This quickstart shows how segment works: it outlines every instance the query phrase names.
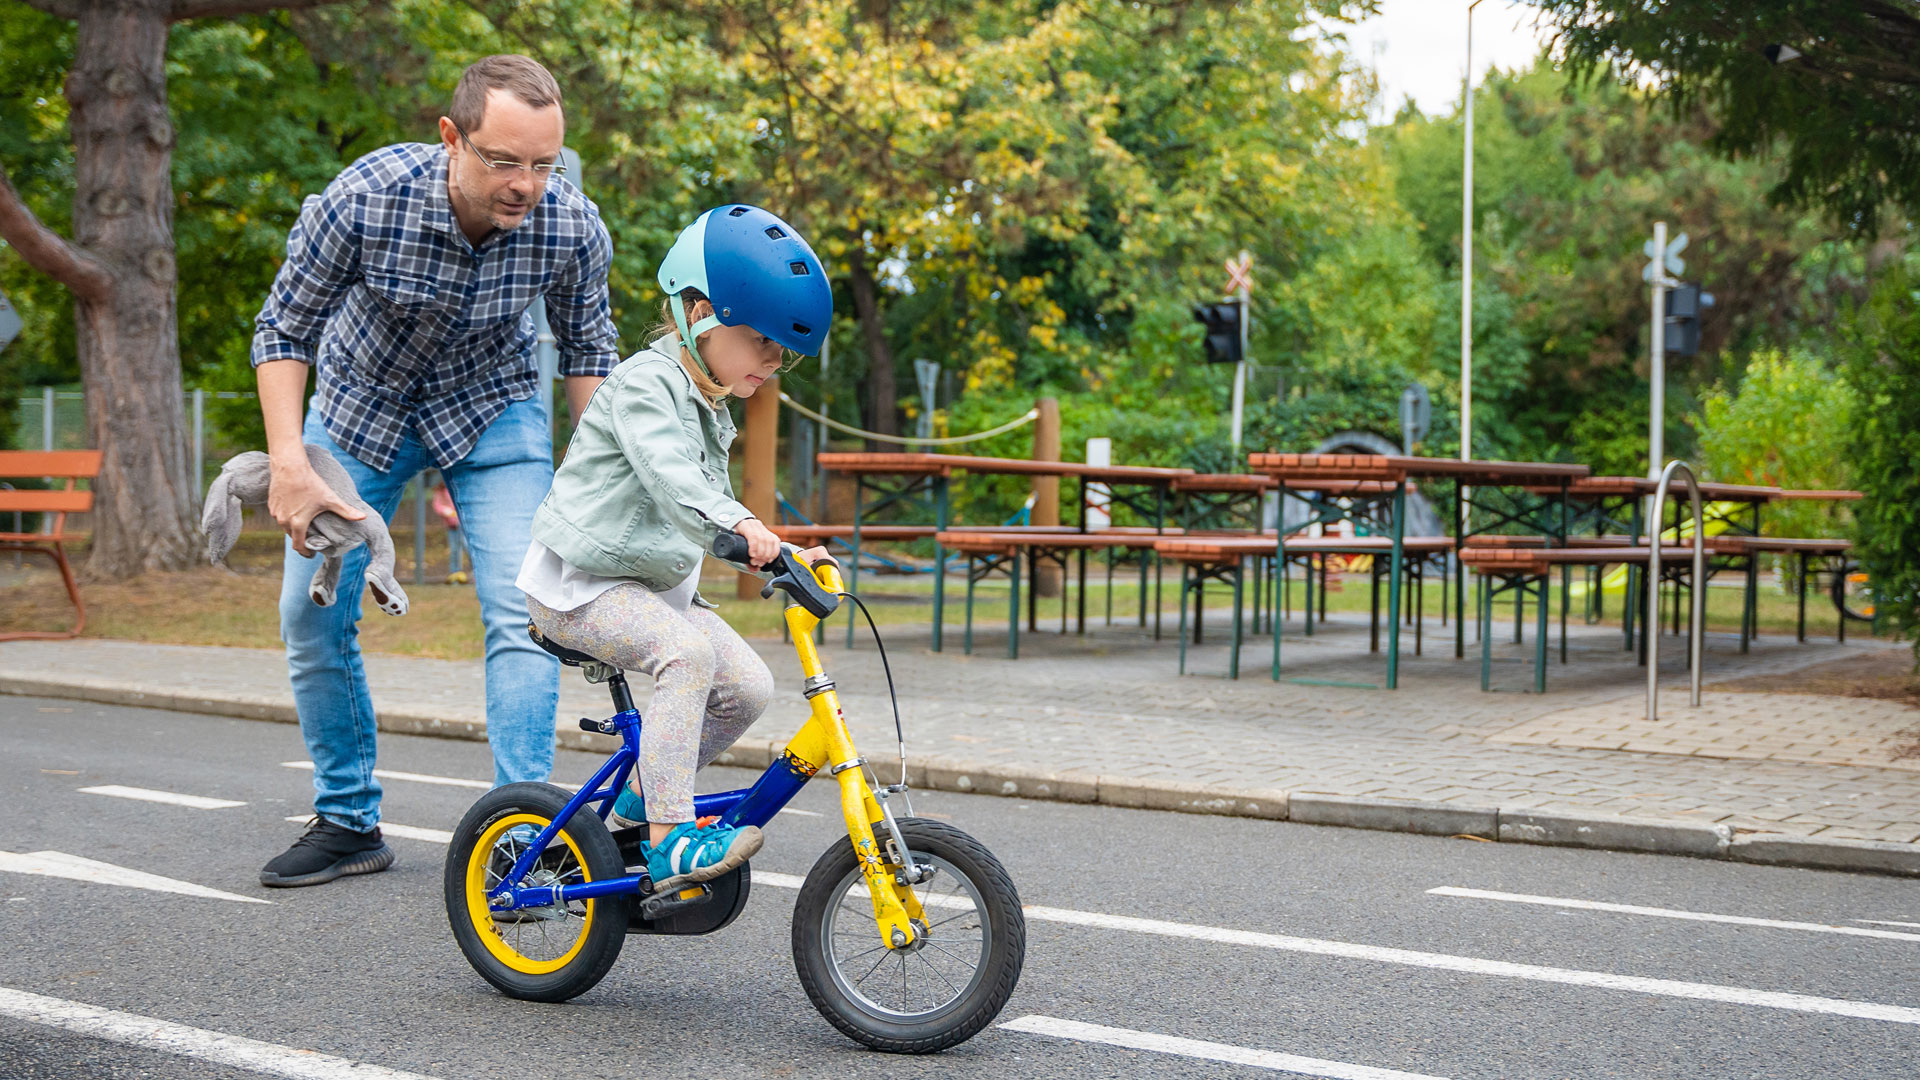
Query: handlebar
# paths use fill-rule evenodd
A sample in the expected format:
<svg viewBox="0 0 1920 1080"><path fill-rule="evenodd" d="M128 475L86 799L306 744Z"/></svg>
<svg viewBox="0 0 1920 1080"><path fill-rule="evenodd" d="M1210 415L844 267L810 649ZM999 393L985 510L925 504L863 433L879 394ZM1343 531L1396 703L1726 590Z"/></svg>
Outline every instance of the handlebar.
<svg viewBox="0 0 1920 1080"><path fill-rule="evenodd" d="M822 586L810 567L796 558L798 548L791 544L782 543L780 552L774 561L757 568L771 571L774 575L761 589L761 598L770 598L775 590L786 592L796 602L817 618L825 620L839 607L839 597ZM717 534L709 549L716 557L741 565L749 565L749 545L745 537L730 531L723 531Z"/></svg>
<svg viewBox="0 0 1920 1080"><path fill-rule="evenodd" d="M721 531L715 538L711 546L712 554L723 560L748 565L749 545L745 537L733 531Z"/></svg>

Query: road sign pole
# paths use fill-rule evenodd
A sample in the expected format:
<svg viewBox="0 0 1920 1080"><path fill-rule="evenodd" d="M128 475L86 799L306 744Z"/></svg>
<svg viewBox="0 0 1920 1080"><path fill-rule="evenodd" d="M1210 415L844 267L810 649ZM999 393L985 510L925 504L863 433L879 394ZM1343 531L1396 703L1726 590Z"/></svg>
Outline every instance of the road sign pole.
<svg viewBox="0 0 1920 1080"><path fill-rule="evenodd" d="M1250 252L1244 250L1239 253L1239 287L1237 292L1240 309L1239 329L1240 359L1236 366L1232 394L1231 443L1236 470L1239 466L1243 424L1243 410L1247 369L1246 357L1250 314L1250 283L1246 276L1251 259Z"/></svg>
<svg viewBox="0 0 1920 1080"><path fill-rule="evenodd" d="M1665 267L1661 265L1667 245L1666 222L1655 222L1653 240L1655 270L1652 276L1652 301L1650 365L1650 455L1649 478L1657 479L1662 468L1663 452L1665 329Z"/></svg>

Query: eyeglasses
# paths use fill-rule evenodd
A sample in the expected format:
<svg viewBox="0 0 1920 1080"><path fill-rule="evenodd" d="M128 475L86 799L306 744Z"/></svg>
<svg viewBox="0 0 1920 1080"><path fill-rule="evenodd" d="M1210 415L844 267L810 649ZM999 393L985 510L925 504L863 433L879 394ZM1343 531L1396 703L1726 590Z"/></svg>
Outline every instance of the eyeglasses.
<svg viewBox="0 0 1920 1080"><path fill-rule="evenodd" d="M455 123L456 129L467 146L477 159L491 171L504 171L506 175L517 175L522 172L530 170L534 176L544 181L553 176L565 175L567 168L564 164L557 162L535 164L530 166L516 161L498 161L490 160L476 148L462 127Z"/></svg>

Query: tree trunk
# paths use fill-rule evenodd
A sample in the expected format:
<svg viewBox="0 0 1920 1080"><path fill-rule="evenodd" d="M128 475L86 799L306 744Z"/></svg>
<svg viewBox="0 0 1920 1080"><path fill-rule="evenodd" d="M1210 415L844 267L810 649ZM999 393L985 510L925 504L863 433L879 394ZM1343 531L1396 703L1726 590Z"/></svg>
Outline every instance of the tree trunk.
<svg viewBox="0 0 1920 1080"><path fill-rule="evenodd" d="M110 272L113 284L97 300L76 296L76 346L85 385L89 435L104 457L95 490L89 575L121 579L148 570L183 569L196 561L197 533L192 515L198 478L189 479L177 337L170 153L175 138L168 113L165 60L172 4L166 0L96 0L79 11L75 59L65 86L75 151L74 240Z"/></svg>
<svg viewBox="0 0 1920 1080"><path fill-rule="evenodd" d="M857 317L862 330L870 365L868 380L868 430L884 434L898 434L897 413L897 391L894 368L894 357L885 337L883 315L878 306L874 280L865 262L865 252L855 243L848 256L849 282ZM883 447L870 442L869 449L899 449L892 446Z"/></svg>

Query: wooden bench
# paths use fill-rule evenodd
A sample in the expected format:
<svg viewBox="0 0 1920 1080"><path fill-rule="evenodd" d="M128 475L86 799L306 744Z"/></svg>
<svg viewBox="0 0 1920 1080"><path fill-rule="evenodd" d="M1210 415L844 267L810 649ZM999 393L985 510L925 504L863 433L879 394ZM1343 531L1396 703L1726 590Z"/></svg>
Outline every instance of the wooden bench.
<svg viewBox="0 0 1920 1080"><path fill-rule="evenodd" d="M27 639L67 639L79 636L85 626L85 608L63 544L81 539L81 534L66 532L66 515L90 511L93 500L92 491L78 489L78 481L95 479L100 471L102 456L99 451L0 451L0 481L41 476L66 480L65 488L48 490L0 490L0 512L38 513L51 515L49 527L41 533L0 532L0 549L45 554L55 562L77 614L72 629L65 631L0 631L0 641Z"/></svg>
<svg viewBox="0 0 1920 1080"><path fill-rule="evenodd" d="M1261 611L1267 587L1272 586L1277 594L1265 605L1269 631L1274 618L1288 612L1285 566L1276 567L1270 581L1263 581L1261 568L1279 552L1275 536L1217 536L1201 535L1163 539L1154 546L1162 558L1181 564L1181 646L1180 673L1184 674L1186 598L1191 593L1194 600L1193 641L1202 643L1204 585L1208 580L1221 581L1234 589L1233 648L1229 662L1229 678L1237 678L1239 644L1242 637L1243 561L1254 559L1254 633L1261 632ZM1393 543L1388 536L1343 537L1337 536L1310 537L1289 535L1283 544L1287 562L1306 562L1305 632L1313 636L1313 557L1321 556L1321 622L1325 622L1326 556L1372 556L1371 651L1378 651L1380 622L1379 587ZM1453 550L1454 542L1449 536L1403 538L1404 574L1412 582L1417 600L1409 612L1415 633L1416 656L1423 648L1424 563L1430 558Z"/></svg>

